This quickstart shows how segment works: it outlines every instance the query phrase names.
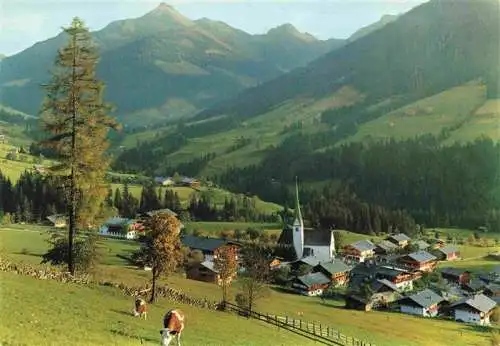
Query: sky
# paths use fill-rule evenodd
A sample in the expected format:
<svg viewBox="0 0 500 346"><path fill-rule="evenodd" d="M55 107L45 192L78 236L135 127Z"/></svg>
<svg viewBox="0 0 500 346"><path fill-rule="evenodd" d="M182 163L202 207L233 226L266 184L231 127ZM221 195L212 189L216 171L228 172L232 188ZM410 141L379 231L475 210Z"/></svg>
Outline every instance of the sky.
<svg viewBox="0 0 500 346"><path fill-rule="evenodd" d="M382 15L403 13L426 1L423 0L271 0L171 0L166 2L173 6L183 15L193 20L205 17L210 19L223 21L234 27L253 34L265 33L270 29L284 23L292 23L300 32L307 32L320 39L337 38L346 38L359 28L379 20ZM80 16L91 30L99 30L114 20L139 17L152 10L159 5L161 1L141 0L0 0L0 54L13 55L31 46L36 43L57 35L63 26L67 26L74 16Z"/></svg>

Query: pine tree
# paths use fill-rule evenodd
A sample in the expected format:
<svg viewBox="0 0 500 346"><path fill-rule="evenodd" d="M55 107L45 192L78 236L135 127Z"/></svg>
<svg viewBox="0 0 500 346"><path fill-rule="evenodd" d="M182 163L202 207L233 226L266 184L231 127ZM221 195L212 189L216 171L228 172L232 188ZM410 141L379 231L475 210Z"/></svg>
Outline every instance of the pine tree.
<svg viewBox="0 0 500 346"><path fill-rule="evenodd" d="M118 210L121 215L123 211L123 197L120 188L116 188L114 198L114 207Z"/></svg>
<svg viewBox="0 0 500 346"><path fill-rule="evenodd" d="M98 60L97 48L92 42L90 32L81 19L74 18L70 27L62 29L69 39L67 45L58 51L51 82L44 86L47 93L41 111L43 130L52 136L42 142L44 147L54 150L60 163L51 169L53 174L62 176L67 200L67 211L69 215L68 244L68 269L74 275L75 269L74 239L78 228L93 226L98 215L102 210L102 202L106 194L106 189L103 183L104 177L109 165L109 161L104 154L109 145L106 139L109 128L117 128L116 122L107 115L111 110L111 106L103 102L104 84L96 79L95 73Z"/></svg>

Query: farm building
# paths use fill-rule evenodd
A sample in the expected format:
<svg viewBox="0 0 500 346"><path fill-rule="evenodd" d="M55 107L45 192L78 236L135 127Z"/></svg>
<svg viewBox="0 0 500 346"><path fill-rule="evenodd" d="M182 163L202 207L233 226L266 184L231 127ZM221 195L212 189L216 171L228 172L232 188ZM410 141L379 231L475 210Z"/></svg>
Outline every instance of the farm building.
<svg viewBox="0 0 500 346"><path fill-rule="evenodd" d="M487 284L483 281L480 279L474 278L462 284L462 286L463 290L469 293L474 294L481 293L487 288Z"/></svg>
<svg viewBox="0 0 500 346"><path fill-rule="evenodd" d="M376 269L376 277L380 279L387 279L392 283L400 290L413 290L413 281L421 277L415 273L411 273L403 269L394 267L385 266L381 266Z"/></svg>
<svg viewBox="0 0 500 346"><path fill-rule="evenodd" d="M198 250L202 252L204 256L204 261L212 261L217 256L217 252L224 246L229 246L233 248L235 252L235 256L238 256L238 251L241 246L239 243L225 239L204 237L200 237L189 235L181 235L181 242L183 246L187 247L191 250Z"/></svg>
<svg viewBox="0 0 500 346"><path fill-rule="evenodd" d="M469 271L457 268L442 268L441 273L442 277L447 281L459 284L465 284L469 282L471 273Z"/></svg>
<svg viewBox="0 0 500 346"><path fill-rule="evenodd" d="M320 272L312 273L297 277L292 280L292 286L298 293L309 296L314 296L321 295L325 289L329 286L330 280L327 276Z"/></svg>
<svg viewBox="0 0 500 346"><path fill-rule="evenodd" d="M343 250L343 256L347 259L351 259L357 262L364 262L365 260L374 256L374 251L376 247L371 241L367 240L361 240L345 246Z"/></svg>
<svg viewBox="0 0 500 346"><path fill-rule="evenodd" d="M434 270L437 265L437 258L433 255L425 251L418 251L401 257L399 260L401 264L413 270L417 270L425 272L430 272Z"/></svg>
<svg viewBox="0 0 500 346"><path fill-rule="evenodd" d="M142 225L134 220L126 218L116 217L112 217L107 220L99 229L99 233L104 236L108 236L129 239L135 239L144 231Z"/></svg>
<svg viewBox="0 0 500 346"><path fill-rule="evenodd" d="M339 259L329 262L324 262L320 263L313 268L313 272L320 272L329 277L332 282L336 285L343 285L347 283L349 275L350 267L345 264L344 262Z"/></svg>
<svg viewBox="0 0 500 346"><path fill-rule="evenodd" d="M372 308L372 301L368 298L363 297L359 295L354 294L350 294L346 296L345 301L345 308L347 309L351 309L365 311L370 311Z"/></svg>
<svg viewBox="0 0 500 346"><path fill-rule="evenodd" d="M493 311L497 304L495 301L482 294L478 294L471 297L465 298L455 303L450 306L454 314L454 319L460 322L473 323L481 325L490 325L490 317Z"/></svg>
<svg viewBox="0 0 500 346"><path fill-rule="evenodd" d="M380 255L387 255L393 253L398 249L397 245L387 240L384 240L377 244L376 243L376 247L374 250L375 254Z"/></svg>
<svg viewBox="0 0 500 346"><path fill-rule="evenodd" d="M210 282L215 283L217 280L218 274L214 267L214 263L211 261L202 261L204 262L194 264L189 267L186 272L186 278L199 281Z"/></svg>
<svg viewBox="0 0 500 346"><path fill-rule="evenodd" d="M411 238L407 236L407 235L403 233L399 233L399 234L390 235L386 240L387 240L398 246L399 248L403 248L407 246L411 240Z"/></svg>
<svg viewBox="0 0 500 346"><path fill-rule="evenodd" d="M174 180L170 177L155 177L154 180L157 184L164 186L172 186L175 184Z"/></svg>
<svg viewBox="0 0 500 346"><path fill-rule="evenodd" d="M53 214L55 215L48 216L47 219L55 228L63 228L67 226L67 217L63 214Z"/></svg>
<svg viewBox="0 0 500 346"><path fill-rule="evenodd" d="M431 245L426 242L422 240L419 240L414 243L417 245L417 246L419 250L425 250L429 248L430 246Z"/></svg>
<svg viewBox="0 0 500 346"><path fill-rule="evenodd" d="M439 310L439 306L445 299L430 289L426 289L418 293L404 298L399 301L400 308L402 313L417 315L425 317L434 317L438 315Z"/></svg>
<svg viewBox="0 0 500 346"><path fill-rule="evenodd" d="M449 245L447 245L440 248L438 248L433 252L434 254L438 259L438 260L445 261L449 261L458 259L460 256L460 252L455 246Z"/></svg>

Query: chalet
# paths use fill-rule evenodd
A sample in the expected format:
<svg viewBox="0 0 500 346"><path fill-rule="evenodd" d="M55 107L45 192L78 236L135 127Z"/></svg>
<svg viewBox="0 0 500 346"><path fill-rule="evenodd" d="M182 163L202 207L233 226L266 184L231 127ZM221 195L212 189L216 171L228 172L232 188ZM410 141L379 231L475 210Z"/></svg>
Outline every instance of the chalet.
<svg viewBox="0 0 500 346"><path fill-rule="evenodd" d="M335 257L335 246L334 231L329 229L317 229L305 228L301 212L298 193L298 186L296 182L296 190L295 213L294 220L292 225L286 225L282 231L278 240L278 244L281 246L286 246L294 249L293 254L293 258L287 258L287 260L301 259L304 257L314 257L318 259L318 261L329 261Z"/></svg>
<svg viewBox="0 0 500 346"><path fill-rule="evenodd" d="M330 278L320 272L311 273L295 278L292 282L292 286L298 293L309 296L314 296L321 295L325 289L327 289L330 283Z"/></svg>
<svg viewBox="0 0 500 346"><path fill-rule="evenodd" d="M438 315L439 309L439 305L444 302L444 298L429 289L424 290L416 294L403 298L399 300L400 309L402 313L417 315L425 317L434 317Z"/></svg>
<svg viewBox="0 0 500 346"><path fill-rule="evenodd" d="M232 241L218 238L200 237L189 235L181 235L181 241L182 245L192 250L198 250L202 252L204 256L204 261L212 261L217 256L217 252L224 246L230 246L234 250L235 256L238 256L238 251L241 246L239 243Z"/></svg>
<svg viewBox="0 0 500 346"><path fill-rule="evenodd" d="M350 294L346 296L345 301L345 307L346 309L350 309L366 311L370 311L372 308L373 303L370 298L366 298L360 295L354 294Z"/></svg>
<svg viewBox="0 0 500 346"><path fill-rule="evenodd" d="M372 302L372 306L377 307L387 307L389 303L393 302L399 298L400 296L398 287L388 280L386 279L377 279L372 281L370 285L371 290L373 293L371 298Z"/></svg>
<svg viewBox="0 0 500 346"><path fill-rule="evenodd" d="M386 266L382 266L377 268L375 276L380 279L386 279L395 285L398 289L403 291L408 290L413 290L413 281L419 278L420 276L419 274L411 273L403 269L394 267Z"/></svg>
<svg viewBox="0 0 500 346"><path fill-rule="evenodd" d="M320 263L313 268L313 272L320 272L329 277L333 284L338 285L344 285L348 282L350 267L346 265L343 261L337 259L330 262L324 262Z"/></svg>
<svg viewBox="0 0 500 346"><path fill-rule="evenodd" d="M393 253L398 249L397 245L387 240L384 240L377 244L375 250L374 248L374 253L378 255L387 255Z"/></svg>
<svg viewBox="0 0 500 346"><path fill-rule="evenodd" d="M112 217L107 220L99 229L99 233L104 236L108 236L121 238L132 239L136 239L140 233L144 232L144 229L141 224L132 219L117 217Z"/></svg>
<svg viewBox="0 0 500 346"><path fill-rule="evenodd" d="M66 227L67 223L67 217L63 214L53 214L55 215L48 216L47 219L55 228L62 228Z"/></svg>
<svg viewBox="0 0 500 346"><path fill-rule="evenodd" d="M417 270L425 272L430 272L434 270L437 265L437 258L433 255L425 251L418 251L401 257L399 260L401 264L413 270Z"/></svg>
<svg viewBox="0 0 500 346"><path fill-rule="evenodd" d="M460 251L454 246L451 245L447 245L440 248L438 248L433 252L438 259L438 260L447 261L455 260L459 258L460 256Z"/></svg>
<svg viewBox="0 0 500 346"><path fill-rule="evenodd" d="M181 186L185 186L193 188L200 188L200 183L197 179L188 177L182 177L180 181Z"/></svg>
<svg viewBox="0 0 500 346"><path fill-rule="evenodd" d="M343 256L347 259L351 259L357 262L364 262L365 260L374 256L374 251L376 247L371 241L367 240L361 240L354 243L345 246L343 250Z"/></svg>
<svg viewBox="0 0 500 346"><path fill-rule="evenodd" d="M218 272L214 268L214 263L211 261L204 261L200 263L196 263L190 266L186 271L186 278L199 281L209 282L213 283L217 282L218 276Z"/></svg>
<svg viewBox="0 0 500 346"><path fill-rule="evenodd" d="M419 240L415 242L415 243L419 250L425 250L429 248L430 246L431 245L426 242L422 240Z"/></svg>
<svg viewBox="0 0 500 346"><path fill-rule="evenodd" d="M442 268L441 273L442 277L447 281L459 284L464 284L469 282L470 280L470 275L471 273L469 271L456 268Z"/></svg>
<svg viewBox="0 0 500 346"><path fill-rule="evenodd" d="M170 209L166 208L162 209L160 209L149 211L145 213L146 216L151 217L158 214L167 214L173 216L178 216L177 213L176 213Z"/></svg>
<svg viewBox="0 0 500 346"><path fill-rule="evenodd" d="M390 236L385 240L387 240L398 246L399 248L403 248L407 246L411 240L411 238L407 236L407 235L403 233L398 233L400 234L395 234Z"/></svg>
<svg viewBox="0 0 500 346"><path fill-rule="evenodd" d="M170 177L155 177L154 179L155 183L156 183L163 186L172 186L175 184L174 180Z"/></svg>
<svg viewBox="0 0 500 346"><path fill-rule="evenodd" d="M308 257L304 257L299 260L294 261L289 263L292 270L296 271L297 270L301 267L308 267L307 272L311 272L314 267L318 265L319 265L320 261L316 257L310 256Z"/></svg>
<svg viewBox="0 0 500 346"><path fill-rule="evenodd" d="M490 317L497 304L495 301L489 298L483 294L478 294L471 297L465 298L455 303L450 306L454 314L454 319L460 322L473 323L481 325L490 325Z"/></svg>

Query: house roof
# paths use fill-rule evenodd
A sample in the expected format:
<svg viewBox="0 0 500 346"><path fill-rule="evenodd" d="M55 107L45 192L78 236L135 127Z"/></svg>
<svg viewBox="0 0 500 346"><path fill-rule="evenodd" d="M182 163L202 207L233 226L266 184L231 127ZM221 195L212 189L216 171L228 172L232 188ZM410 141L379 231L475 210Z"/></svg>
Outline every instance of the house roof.
<svg viewBox="0 0 500 346"><path fill-rule="evenodd" d="M477 294L472 297L466 298L459 301L451 305L451 307L456 307L465 305L470 307L476 310L481 312L486 313L492 310L497 304L496 302L483 294Z"/></svg>
<svg viewBox="0 0 500 346"><path fill-rule="evenodd" d="M162 209L154 210L146 212L147 215L151 217L157 214L161 214L165 213L173 216L177 216L177 213L176 213L170 209L166 208Z"/></svg>
<svg viewBox="0 0 500 346"><path fill-rule="evenodd" d="M411 239L411 238L407 236L407 235L403 233L398 233L400 234L395 234L388 237L388 239L393 239L399 242L404 241L410 241Z"/></svg>
<svg viewBox="0 0 500 346"><path fill-rule="evenodd" d="M393 267L381 266L376 269L376 273L379 274L393 278L394 278L402 274L406 274L408 273L406 270Z"/></svg>
<svg viewBox="0 0 500 346"><path fill-rule="evenodd" d="M443 268L441 271L442 274L459 277L461 275L467 272L466 270L456 268L452 268L446 267L448 268Z"/></svg>
<svg viewBox="0 0 500 346"><path fill-rule="evenodd" d="M55 214L53 215L47 216L46 218L53 223L66 221L67 217L63 214Z"/></svg>
<svg viewBox="0 0 500 346"><path fill-rule="evenodd" d="M326 271L327 273L332 274L346 272L350 270L350 267L342 261L340 260L333 260L335 261L319 263L317 267L320 267Z"/></svg>
<svg viewBox="0 0 500 346"><path fill-rule="evenodd" d="M330 281L330 279L322 273L321 272L317 272L315 273L311 273L301 276L297 277L297 281L298 280L308 287L310 287L315 284L328 284Z"/></svg>
<svg viewBox="0 0 500 346"><path fill-rule="evenodd" d="M389 288L396 292L399 291L398 287L387 279L379 279L372 282L371 287L374 292L376 292L380 290L380 288L384 287L384 286Z"/></svg>
<svg viewBox="0 0 500 346"><path fill-rule="evenodd" d="M426 242L422 240L418 240L415 244L417 245L420 250L424 250L428 248L431 245Z"/></svg>
<svg viewBox="0 0 500 346"><path fill-rule="evenodd" d="M224 245L229 244L238 244L238 243L219 238L199 237L191 235L181 235L181 241L183 245L192 249L197 249L197 250L213 252L216 249Z"/></svg>
<svg viewBox="0 0 500 346"><path fill-rule="evenodd" d="M390 251L396 249L397 247L398 246L388 240L384 240L377 244L377 247L381 248L386 251Z"/></svg>
<svg viewBox="0 0 500 346"><path fill-rule="evenodd" d="M294 263L298 263L301 262L310 266L313 267L319 264L320 260L314 256L306 256L308 257L304 257L294 262Z"/></svg>
<svg viewBox="0 0 500 346"><path fill-rule="evenodd" d="M105 225L119 225L121 226L129 224L133 222L133 220L126 218L116 217L112 217L108 219L107 219L105 223Z"/></svg>
<svg viewBox="0 0 500 346"><path fill-rule="evenodd" d="M487 287L486 283L479 279L474 279L469 282L464 284L465 287L473 291L478 291Z"/></svg>
<svg viewBox="0 0 500 346"><path fill-rule="evenodd" d="M438 259L435 256L431 254L426 251L421 250L421 251L414 252L409 254L403 257L408 257L418 262L426 262Z"/></svg>
<svg viewBox="0 0 500 346"><path fill-rule="evenodd" d="M360 251L374 250L376 247L371 241L367 240L360 240L349 245Z"/></svg>
<svg viewBox="0 0 500 346"><path fill-rule="evenodd" d="M214 266L214 262L212 261L204 261L199 264L204 267L205 267L210 270L216 273L219 271L215 270Z"/></svg>
<svg viewBox="0 0 500 346"><path fill-rule="evenodd" d="M436 250L446 255L456 252L458 252L458 250L455 246L451 245L447 245L441 248L439 248Z"/></svg>
<svg viewBox="0 0 500 346"><path fill-rule="evenodd" d="M445 299L433 291L429 289L426 289L422 291L415 294L402 299L402 300L406 300L408 299L411 301L424 308L428 308L433 305L441 302Z"/></svg>

